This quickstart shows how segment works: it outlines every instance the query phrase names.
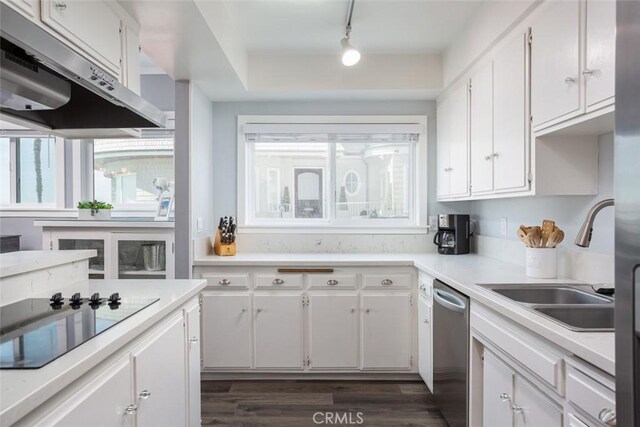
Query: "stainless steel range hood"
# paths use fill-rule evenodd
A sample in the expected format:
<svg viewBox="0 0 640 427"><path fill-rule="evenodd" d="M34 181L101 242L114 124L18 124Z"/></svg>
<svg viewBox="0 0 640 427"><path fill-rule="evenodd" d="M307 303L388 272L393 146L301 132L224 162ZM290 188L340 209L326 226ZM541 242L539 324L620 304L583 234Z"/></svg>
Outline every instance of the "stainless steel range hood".
<svg viewBox="0 0 640 427"><path fill-rule="evenodd" d="M69 138L84 138L118 136L134 134L134 128L150 128L165 127L166 118L164 113L140 96L121 84L114 76L86 59L33 23L3 3L0 3L0 33L2 40L2 57L0 69L0 90L1 96L0 119L34 129L46 131Z"/></svg>

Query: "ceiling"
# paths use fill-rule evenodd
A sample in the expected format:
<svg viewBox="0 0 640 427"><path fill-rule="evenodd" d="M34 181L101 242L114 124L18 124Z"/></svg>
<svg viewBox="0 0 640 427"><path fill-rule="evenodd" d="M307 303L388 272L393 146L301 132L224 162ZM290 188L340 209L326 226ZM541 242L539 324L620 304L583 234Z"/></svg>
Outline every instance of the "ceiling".
<svg viewBox="0 0 640 427"><path fill-rule="evenodd" d="M119 0L120 4L141 24L141 47L149 58L143 58L142 72L158 73L153 63L177 80L193 80L211 100L344 99L434 99L442 89L442 54L462 31L484 0L356 0L352 22L352 43L362 52L363 60L353 67L343 67L340 61L340 40L343 36L349 0Z"/></svg>
<svg viewBox="0 0 640 427"><path fill-rule="evenodd" d="M362 53L433 53L443 51L481 4L479 1L448 0L356 0L352 20L352 41ZM349 2L345 0L223 0L224 4L248 52L265 51L294 52L298 51L324 53L339 51L339 40L343 38Z"/></svg>

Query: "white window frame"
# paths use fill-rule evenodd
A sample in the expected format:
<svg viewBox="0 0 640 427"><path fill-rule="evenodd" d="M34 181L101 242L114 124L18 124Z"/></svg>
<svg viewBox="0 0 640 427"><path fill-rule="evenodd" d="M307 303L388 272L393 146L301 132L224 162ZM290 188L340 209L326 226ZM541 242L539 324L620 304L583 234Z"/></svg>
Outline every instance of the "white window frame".
<svg viewBox="0 0 640 427"><path fill-rule="evenodd" d="M237 169L238 194L237 199L237 214L240 233L306 233L352 233L375 234L427 233L428 228L427 205L427 167L428 162L427 151L427 115L379 115L345 116L239 115L237 119L237 142L238 146ZM250 182L255 182L255 169L252 163L253 157L248 155L247 143L243 126L250 123L291 124L418 124L421 130L416 144L411 144L413 153L409 179L410 183L410 194L409 219L390 219L386 218L359 220L340 220L336 218L336 201L338 196L336 188L336 167L331 165L335 160L335 144L330 144L325 170L329 175L325 187L325 218L309 220L295 219L287 220L255 219L255 196L248 186Z"/></svg>
<svg viewBox="0 0 640 427"><path fill-rule="evenodd" d="M65 141L63 138L32 131L5 131L1 137L10 139L10 205L0 206L0 216L5 217L18 216L49 215L51 213L59 213L63 214L68 211L65 207ZM55 165L56 169L55 173L56 179L55 201L52 203L17 203L17 185L18 185L16 173L17 167L17 140L21 138L38 138L55 138L55 152L56 156Z"/></svg>

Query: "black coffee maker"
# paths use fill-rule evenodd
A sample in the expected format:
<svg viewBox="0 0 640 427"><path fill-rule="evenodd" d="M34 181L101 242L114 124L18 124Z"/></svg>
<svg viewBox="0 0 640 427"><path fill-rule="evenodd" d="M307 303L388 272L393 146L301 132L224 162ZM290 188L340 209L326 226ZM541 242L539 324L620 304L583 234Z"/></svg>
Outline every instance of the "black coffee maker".
<svg viewBox="0 0 640 427"><path fill-rule="evenodd" d="M438 253L450 255L467 254L470 252L470 238L472 234L470 219L469 215L449 214L438 214L438 230L435 235L433 241L438 247Z"/></svg>

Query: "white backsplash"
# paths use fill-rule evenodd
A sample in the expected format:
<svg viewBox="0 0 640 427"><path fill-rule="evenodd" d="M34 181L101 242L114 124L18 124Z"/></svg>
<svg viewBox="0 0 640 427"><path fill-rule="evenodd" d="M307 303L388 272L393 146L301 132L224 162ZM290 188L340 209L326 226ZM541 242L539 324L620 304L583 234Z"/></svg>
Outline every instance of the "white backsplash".
<svg viewBox="0 0 640 427"><path fill-rule="evenodd" d="M613 287L614 279L614 255L595 252L587 249L582 249L574 246L569 242L564 242L558 249L558 275L593 284L606 284ZM524 266L525 262L525 245L519 241L478 235L474 240L474 252L481 255Z"/></svg>

